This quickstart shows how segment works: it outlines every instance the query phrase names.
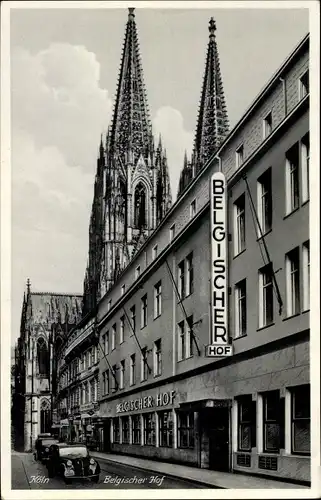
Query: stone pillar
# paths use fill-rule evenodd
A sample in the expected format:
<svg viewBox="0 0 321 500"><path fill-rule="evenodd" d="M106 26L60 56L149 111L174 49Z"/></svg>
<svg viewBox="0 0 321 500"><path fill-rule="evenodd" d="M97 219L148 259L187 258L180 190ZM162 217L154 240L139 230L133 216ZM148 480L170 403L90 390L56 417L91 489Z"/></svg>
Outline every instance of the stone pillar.
<svg viewBox="0 0 321 500"><path fill-rule="evenodd" d="M159 416L157 412L155 412L155 446L158 447L159 447Z"/></svg>
<svg viewBox="0 0 321 500"><path fill-rule="evenodd" d="M141 446L144 446L144 421L143 416L141 413L140 418L141 435L141 437L140 442Z"/></svg>
<svg viewBox="0 0 321 500"><path fill-rule="evenodd" d="M173 409L172 409L173 427L173 447L175 450L178 446L177 439L177 414L175 410Z"/></svg>
<svg viewBox="0 0 321 500"><path fill-rule="evenodd" d="M132 423L132 416L129 416L129 444L133 444L133 440Z"/></svg>

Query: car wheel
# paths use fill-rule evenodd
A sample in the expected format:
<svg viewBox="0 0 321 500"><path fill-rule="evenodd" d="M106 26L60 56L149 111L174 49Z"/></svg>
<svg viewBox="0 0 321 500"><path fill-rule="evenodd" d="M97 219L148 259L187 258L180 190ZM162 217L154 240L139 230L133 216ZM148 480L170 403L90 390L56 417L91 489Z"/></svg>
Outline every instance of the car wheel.
<svg viewBox="0 0 321 500"><path fill-rule="evenodd" d="M99 481L99 475L93 478L92 477L92 481L95 483L98 483Z"/></svg>

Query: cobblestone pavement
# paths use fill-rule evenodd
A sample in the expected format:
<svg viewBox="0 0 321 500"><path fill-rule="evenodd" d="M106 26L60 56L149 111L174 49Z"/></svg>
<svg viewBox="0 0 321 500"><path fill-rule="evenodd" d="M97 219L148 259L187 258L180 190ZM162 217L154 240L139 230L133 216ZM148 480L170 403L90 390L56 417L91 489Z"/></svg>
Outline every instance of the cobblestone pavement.
<svg viewBox="0 0 321 500"><path fill-rule="evenodd" d="M178 489L205 488L201 485L181 478L176 479L159 474L141 470L133 467L101 459L99 462L101 469L100 479L98 485L87 480L76 480L70 484L66 485L61 477L48 478L47 467L43 464L35 460L33 454L29 453L22 453L12 452L12 489L119 489L143 489L147 488L158 489Z"/></svg>

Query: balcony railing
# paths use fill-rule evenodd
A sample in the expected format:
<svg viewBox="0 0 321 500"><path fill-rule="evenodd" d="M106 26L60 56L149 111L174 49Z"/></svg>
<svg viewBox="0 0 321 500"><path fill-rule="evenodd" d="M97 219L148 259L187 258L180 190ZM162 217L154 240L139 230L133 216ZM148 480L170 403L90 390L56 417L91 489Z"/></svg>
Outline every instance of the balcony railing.
<svg viewBox="0 0 321 500"><path fill-rule="evenodd" d="M74 348L82 342L93 333L94 325L94 320L92 320L83 328L75 331L69 338L67 343L67 347L65 352L65 356L66 356L71 353Z"/></svg>

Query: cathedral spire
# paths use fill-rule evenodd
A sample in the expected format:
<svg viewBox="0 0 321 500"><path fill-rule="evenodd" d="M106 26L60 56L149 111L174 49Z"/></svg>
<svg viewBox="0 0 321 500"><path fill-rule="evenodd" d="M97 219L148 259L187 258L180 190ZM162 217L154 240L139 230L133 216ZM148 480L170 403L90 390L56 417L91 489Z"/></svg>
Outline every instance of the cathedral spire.
<svg viewBox="0 0 321 500"><path fill-rule="evenodd" d="M222 142L227 134L228 130L228 120L224 94L217 46L215 34L216 30L216 25L215 20L211 18L209 24L209 39L206 58L206 62L198 116L194 146L194 165L196 172L202 168Z"/></svg>
<svg viewBox="0 0 321 500"><path fill-rule="evenodd" d="M143 79L135 17L134 8L129 8L119 78L111 130L111 144L112 152L117 154L121 157L131 150L137 158L141 152L147 157L151 144L151 124Z"/></svg>
<svg viewBox="0 0 321 500"><path fill-rule="evenodd" d="M201 170L220 145L228 133L228 120L219 61L219 57L215 35L216 29L215 19L211 18L209 24L209 40L207 50L204 76L201 93L193 151L190 164L185 155L184 159L184 163L179 182L178 195L179 196L199 170Z"/></svg>

